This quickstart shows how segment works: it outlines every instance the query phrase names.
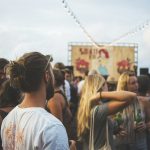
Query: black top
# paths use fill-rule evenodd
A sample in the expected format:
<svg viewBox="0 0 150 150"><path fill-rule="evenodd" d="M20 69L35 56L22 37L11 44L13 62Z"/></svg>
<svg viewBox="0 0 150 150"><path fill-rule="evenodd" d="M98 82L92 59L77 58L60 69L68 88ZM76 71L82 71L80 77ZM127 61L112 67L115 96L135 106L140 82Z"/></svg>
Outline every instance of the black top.
<svg viewBox="0 0 150 150"><path fill-rule="evenodd" d="M65 114L66 108L68 104L66 96L61 90L57 90L53 93L58 93L62 95L64 97L65 101L65 107L63 109L63 114ZM47 111L51 113L50 109L47 107L48 101L47 102L45 108Z"/></svg>

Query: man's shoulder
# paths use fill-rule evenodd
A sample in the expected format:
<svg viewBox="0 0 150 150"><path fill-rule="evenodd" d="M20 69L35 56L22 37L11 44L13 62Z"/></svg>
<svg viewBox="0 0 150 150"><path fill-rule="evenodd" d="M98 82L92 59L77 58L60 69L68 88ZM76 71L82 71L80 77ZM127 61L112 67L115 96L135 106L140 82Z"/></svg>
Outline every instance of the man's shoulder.
<svg viewBox="0 0 150 150"><path fill-rule="evenodd" d="M56 117L49 113L45 110L42 108L29 108L21 109L18 107L15 108L8 114L4 120L6 120L7 123L8 120L12 121L16 121L14 122L18 121L15 119L24 118L23 120L25 121L25 120L29 122L34 124L34 123L38 122L38 124L49 125L49 124L54 125L62 125L62 124Z"/></svg>
<svg viewBox="0 0 150 150"><path fill-rule="evenodd" d="M34 117L36 117L39 121L44 122L50 124L48 123L52 124L57 125L62 125L61 121L55 117L55 116L43 109L44 110L36 112Z"/></svg>

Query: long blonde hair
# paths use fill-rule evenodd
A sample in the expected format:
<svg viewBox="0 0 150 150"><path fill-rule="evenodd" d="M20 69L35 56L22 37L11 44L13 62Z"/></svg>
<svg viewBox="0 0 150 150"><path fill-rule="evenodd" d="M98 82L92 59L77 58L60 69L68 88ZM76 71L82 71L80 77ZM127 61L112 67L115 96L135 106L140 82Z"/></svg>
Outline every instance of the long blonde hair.
<svg viewBox="0 0 150 150"><path fill-rule="evenodd" d="M127 85L129 81L130 76L135 76L135 73L132 71L126 71L128 72L123 72L125 73L121 74L118 80L117 89L117 91L124 90L128 91L127 86Z"/></svg>
<svg viewBox="0 0 150 150"><path fill-rule="evenodd" d="M123 124L124 124L123 126L125 127L129 135L128 136L129 139L129 136L131 140L134 136L133 127L134 129L134 115L133 111L135 107L134 108L134 104L132 104L130 105L124 109L123 110L121 113L122 113L122 118L125 119ZM119 77L117 87L117 91L122 91L120 90L127 91L128 91L127 85L129 82L129 80L131 76L135 76L135 73L132 71L129 71L125 72Z"/></svg>
<svg viewBox="0 0 150 150"><path fill-rule="evenodd" d="M91 101L91 97L95 95L98 91L99 90L100 90L105 82L105 80L101 75L97 74L93 75L89 75L89 76L85 78L85 81L82 89L82 93L79 106L78 110L77 119L77 131L78 137L81 137L89 128L89 124L91 111L94 106L92 105Z"/></svg>

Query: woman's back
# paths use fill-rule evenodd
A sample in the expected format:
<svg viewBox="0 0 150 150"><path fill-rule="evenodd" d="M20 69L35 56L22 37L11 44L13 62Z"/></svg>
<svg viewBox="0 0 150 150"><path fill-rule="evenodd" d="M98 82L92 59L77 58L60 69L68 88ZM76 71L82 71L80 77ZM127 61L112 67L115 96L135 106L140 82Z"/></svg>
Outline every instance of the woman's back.
<svg viewBox="0 0 150 150"><path fill-rule="evenodd" d="M114 150L113 142L112 131L112 125L111 121L108 116L108 105L106 104L101 104L103 105L96 106L96 109L94 119L94 140L95 150L97 150L105 144L106 140L106 125L108 122L108 130L109 134L108 136L110 145L111 145L112 150ZM83 150L88 150L89 148L89 138L90 134L88 130L87 132L84 136L83 138L84 140L82 141L83 146Z"/></svg>
<svg viewBox="0 0 150 150"><path fill-rule="evenodd" d="M55 90L54 97L50 100L48 102L48 106L47 104L48 109L50 112L51 113L63 123L66 128L68 135L69 137L71 133L70 134L71 130L70 132L71 129L70 128L72 116L71 112L69 108L67 100L64 94L61 90Z"/></svg>

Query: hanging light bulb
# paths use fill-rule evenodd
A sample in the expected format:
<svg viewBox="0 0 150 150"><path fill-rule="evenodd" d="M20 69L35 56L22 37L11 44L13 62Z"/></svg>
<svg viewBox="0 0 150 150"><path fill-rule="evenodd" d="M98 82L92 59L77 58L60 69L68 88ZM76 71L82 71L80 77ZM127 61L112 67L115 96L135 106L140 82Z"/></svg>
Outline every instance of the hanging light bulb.
<svg viewBox="0 0 150 150"><path fill-rule="evenodd" d="M95 41L92 37L87 31L77 18L74 14L70 7L68 5L66 1L64 0L62 0L62 2L64 5L65 9L69 9L67 10L68 14L72 17L82 30L83 32L92 43L94 45L97 47L100 47ZM113 43L117 43L118 42L122 39L126 37L131 35L131 36L138 32L139 31L144 30L146 26L149 26L150 22L150 20L147 20L146 23L138 27L137 27L134 29L120 36L111 42L111 43L103 45L103 47L104 47L108 46L106 47L113 45Z"/></svg>
<svg viewBox="0 0 150 150"><path fill-rule="evenodd" d="M70 10L66 11L69 13L70 13Z"/></svg>

